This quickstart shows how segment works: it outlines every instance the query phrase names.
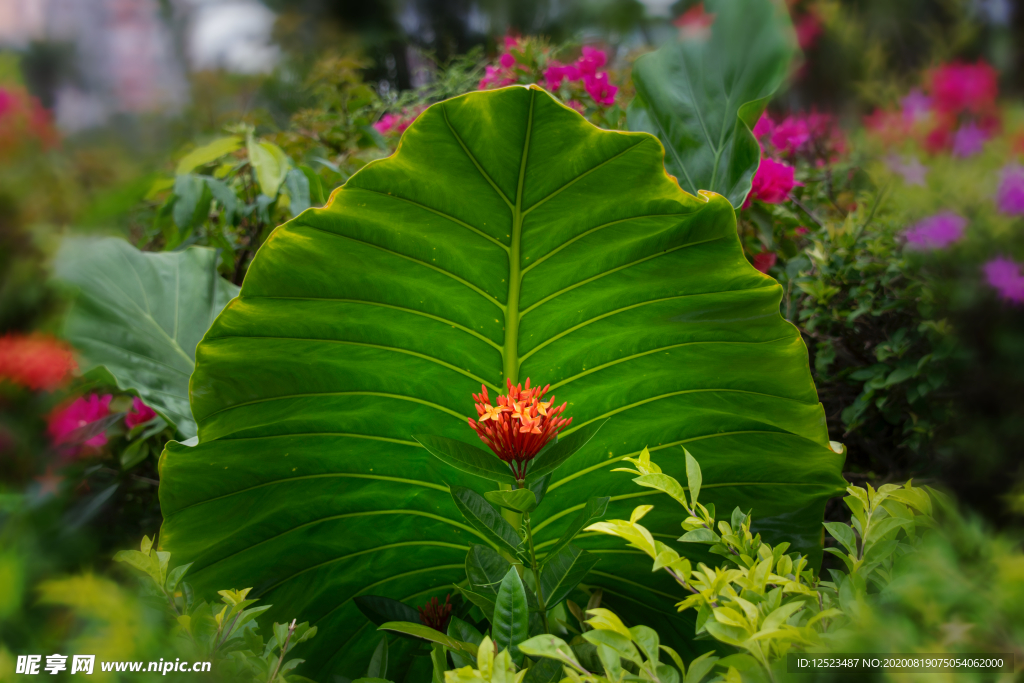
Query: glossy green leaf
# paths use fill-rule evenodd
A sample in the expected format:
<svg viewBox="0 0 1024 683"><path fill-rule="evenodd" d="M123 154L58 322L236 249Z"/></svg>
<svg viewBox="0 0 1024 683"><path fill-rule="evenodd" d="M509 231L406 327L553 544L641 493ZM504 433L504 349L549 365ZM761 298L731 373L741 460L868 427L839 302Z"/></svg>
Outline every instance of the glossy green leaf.
<svg viewBox="0 0 1024 683"><path fill-rule="evenodd" d="M462 651L475 656L477 648L474 644L460 641L421 623L403 622L390 622L380 625L379 630L384 630L412 636L442 645L450 649Z"/></svg>
<svg viewBox="0 0 1024 683"><path fill-rule="evenodd" d="M457 508L464 518L485 538L499 549L514 555L521 543L521 539L516 531L501 515L498 510L493 507L481 496L471 489L459 486L451 486L451 492L452 498Z"/></svg>
<svg viewBox="0 0 1024 683"><path fill-rule="evenodd" d="M497 595L491 627L491 635L499 651L507 649L516 663L521 664L524 656L518 646L529 637L529 616L525 588L515 567L511 567L503 579Z"/></svg>
<svg viewBox="0 0 1024 683"><path fill-rule="evenodd" d="M175 174L179 176L190 173L200 167L217 160L225 155L234 152L242 146L242 139L238 136L226 136L212 141L189 152L178 163Z"/></svg>
<svg viewBox="0 0 1024 683"><path fill-rule="evenodd" d="M550 658L569 664L579 665L578 659L570 646L559 637L548 634L542 634L528 639L520 644L520 650L533 658L543 657Z"/></svg>
<svg viewBox="0 0 1024 683"><path fill-rule="evenodd" d="M495 603L495 594L486 594L479 592L469 590L461 586L457 585L455 587L469 602L478 607L489 622L493 620L493 615Z"/></svg>
<svg viewBox="0 0 1024 683"><path fill-rule="evenodd" d="M508 466L493 454L459 440L430 435L418 435L413 437L432 455L451 467L496 482L513 485L517 482Z"/></svg>
<svg viewBox="0 0 1024 683"><path fill-rule="evenodd" d="M492 548L487 546L471 544L465 560L466 576L473 587L484 592L496 595L501 582L512 564Z"/></svg>
<svg viewBox="0 0 1024 683"><path fill-rule="evenodd" d="M715 17L709 36L694 35L636 59L632 74L637 93L627 112L628 129L656 134L667 149L665 164L684 189L695 194L700 190L709 190L725 195L735 208L741 206L748 192L760 158L759 146L751 131L785 76L797 48L786 7L771 0L705 0L706 10Z"/></svg>
<svg viewBox="0 0 1024 683"><path fill-rule="evenodd" d="M557 441L538 453L530 465L526 480L528 486L542 477L552 473L587 444L608 420L599 420L583 426L565 436L560 436Z"/></svg>
<svg viewBox="0 0 1024 683"><path fill-rule="evenodd" d="M560 538L549 548L543 548L549 555L554 556L572 541L578 533L591 524L601 519L606 513L609 497L596 497L588 499L586 505L567 527Z"/></svg>
<svg viewBox="0 0 1024 683"><path fill-rule="evenodd" d="M758 529L768 542L793 541L793 549L820 559L824 501L842 490L842 456L831 450L800 334L778 314L783 288L748 264L739 245L733 208L720 195L689 196L666 175L659 141L646 134L601 131L539 89L513 87L469 94L431 106L405 131L399 151L358 171L323 209L310 209L272 233L249 268L241 295L226 308L198 348L191 403L201 431L197 447L170 444L161 459L162 544L181 562L195 561L189 579L201 591L251 584L278 620L298 616L320 625L323 635L305 646L303 674L317 680L360 675L378 640L351 601L355 595L378 594L419 605L464 580L468 543L487 543L486 536L464 520L444 483L484 490L480 479L443 465L412 438L429 433L477 445L480 438L466 425L482 383L495 396L507 379L547 384L573 421L563 437L608 418L596 437L552 473L543 502L530 516L540 553L553 545L594 494L610 496L608 516L627 519L634 505L656 505L643 521L654 534L679 535L679 506L612 470L647 447L666 474L685 480L684 445L704 470L701 498L723 509L755 509ZM649 558L625 548L620 539L583 532L572 542L602 559L585 579L624 619L656 628L665 643L692 658L693 617L671 607L683 594L665 572L651 573Z"/></svg>
<svg viewBox="0 0 1024 683"><path fill-rule="evenodd" d="M196 246L174 253L140 252L119 238L98 239L66 238L58 252L54 266L54 277L77 288L77 295L65 321L64 334L79 353L83 372L102 367L120 389L137 394L186 438L197 433L188 402L189 378L193 370L196 346L220 310L239 290L217 274L217 251Z"/></svg>
<svg viewBox="0 0 1024 683"><path fill-rule="evenodd" d="M526 513L533 511L537 506L537 501L536 496L531 489L518 489L514 490L502 490L486 492L483 497L488 501L500 507L508 509L515 512Z"/></svg>
<svg viewBox="0 0 1024 683"><path fill-rule="evenodd" d="M573 545L567 545L556 554L545 558L540 581L545 606L552 607L562 601L584 578L587 574L601 559L598 555L591 554Z"/></svg>

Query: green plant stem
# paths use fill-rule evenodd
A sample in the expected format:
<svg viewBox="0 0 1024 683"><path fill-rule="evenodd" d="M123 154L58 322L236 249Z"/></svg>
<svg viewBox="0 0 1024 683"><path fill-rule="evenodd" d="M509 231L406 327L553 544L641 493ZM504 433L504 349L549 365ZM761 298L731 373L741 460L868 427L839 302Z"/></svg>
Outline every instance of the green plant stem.
<svg viewBox="0 0 1024 683"><path fill-rule="evenodd" d="M296 626L297 619L293 619L292 623L291 623L284 643L281 648L281 653L277 663L267 683L273 683L281 667L288 648L288 644Z"/></svg>
<svg viewBox="0 0 1024 683"><path fill-rule="evenodd" d="M549 628L546 617L546 609L539 567L536 558L529 512L525 513L524 517L531 562L531 567L536 581L538 602L540 606L540 615L542 619L545 633L549 633Z"/></svg>

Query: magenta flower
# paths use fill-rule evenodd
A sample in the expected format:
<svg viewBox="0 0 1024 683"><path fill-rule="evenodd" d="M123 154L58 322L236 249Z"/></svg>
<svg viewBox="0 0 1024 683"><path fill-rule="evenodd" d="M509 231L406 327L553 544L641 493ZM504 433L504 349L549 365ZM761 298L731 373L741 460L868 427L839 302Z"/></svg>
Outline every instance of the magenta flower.
<svg viewBox="0 0 1024 683"><path fill-rule="evenodd" d="M580 71L573 65L563 65L556 61L552 61L545 71L544 76L548 89L553 90L559 88L565 79L572 81L580 79Z"/></svg>
<svg viewBox="0 0 1024 683"><path fill-rule="evenodd" d="M783 153L791 153L795 152L805 145L810 139L810 134L806 121L802 118L790 116L775 127L771 137L771 144Z"/></svg>
<svg viewBox="0 0 1024 683"><path fill-rule="evenodd" d="M583 76L591 76L595 75L598 69L604 66L607 62L607 56L604 51L585 45L582 49L582 55L577 61L575 65L579 72Z"/></svg>
<svg viewBox="0 0 1024 683"><path fill-rule="evenodd" d="M610 84L607 71L599 74L584 76L584 86L590 96L599 104L609 106L614 104L618 87Z"/></svg>
<svg viewBox="0 0 1024 683"><path fill-rule="evenodd" d="M767 273L769 269L775 265L777 261L777 255L773 252L762 252L753 256L753 266L759 271L763 273Z"/></svg>
<svg viewBox="0 0 1024 683"><path fill-rule="evenodd" d="M983 270L989 285L996 289L1001 298L1016 303L1024 303L1024 276L1022 276L1020 264L1003 257L998 257L985 264Z"/></svg>
<svg viewBox="0 0 1024 683"><path fill-rule="evenodd" d="M768 158L763 158L760 163L752 179L752 188L742 208L748 208L752 200L757 200L767 203L776 204L785 201L793 187L799 184L794 179L794 168L784 163Z"/></svg>
<svg viewBox="0 0 1024 683"><path fill-rule="evenodd" d="M768 113L764 112L752 130L754 136L759 139L766 137L769 137L774 133L775 125Z"/></svg>
<svg viewBox="0 0 1024 683"><path fill-rule="evenodd" d="M960 240L967 225L967 220L961 216L952 212L943 212L921 220L905 232L908 248L916 250L927 250L943 248Z"/></svg>
<svg viewBox="0 0 1024 683"><path fill-rule="evenodd" d="M507 53L503 53L500 58L499 61L502 67L506 69L510 69L516 64L515 59L512 54Z"/></svg>
<svg viewBox="0 0 1024 683"><path fill-rule="evenodd" d="M983 61L976 64L967 64L956 62L942 66L932 71L929 80L934 103L938 110L945 113L958 113L968 110L978 113L982 113L994 105L998 92L998 74L994 68Z"/></svg>
<svg viewBox="0 0 1024 683"><path fill-rule="evenodd" d="M515 79L511 76L507 70L490 65L485 67L485 75L480 81L477 88L481 90L493 87L502 87L514 83Z"/></svg>
<svg viewBox="0 0 1024 683"><path fill-rule="evenodd" d="M969 121L963 124L956 132L953 139L952 152L953 156L964 158L972 156L982 151L985 142L988 138L988 135L974 123Z"/></svg>
<svg viewBox="0 0 1024 683"><path fill-rule="evenodd" d="M112 399L111 395L91 394L85 397L80 397L67 406L55 410L48 418L48 432L54 446L71 446L67 453L70 457L76 456L82 447L99 448L107 443L107 435L102 432L78 441L83 435L75 433L91 424L110 415L109 406Z"/></svg>
<svg viewBox="0 0 1024 683"><path fill-rule="evenodd" d="M126 413L125 419L125 423L128 429L132 429L138 425L146 423L156 417L156 413L139 398L134 396L132 404L132 408Z"/></svg>
<svg viewBox="0 0 1024 683"><path fill-rule="evenodd" d="M997 204L1001 212L1010 215L1024 215L1024 167L1016 163L1011 163L1004 167L1001 173L1001 180L997 192Z"/></svg>

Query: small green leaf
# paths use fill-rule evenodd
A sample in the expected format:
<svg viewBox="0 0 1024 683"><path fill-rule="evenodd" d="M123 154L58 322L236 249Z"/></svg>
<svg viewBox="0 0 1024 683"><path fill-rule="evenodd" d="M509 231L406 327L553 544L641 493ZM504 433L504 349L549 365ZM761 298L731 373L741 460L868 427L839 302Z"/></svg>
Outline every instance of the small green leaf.
<svg viewBox="0 0 1024 683"><path fill-rule="evenodd" d="M569 663L579 667L579 662L572 648L560 638L547 634L542 634L521 642L519 650L533 658L543 657L553 659L565 663Z"/></svg>
<svg viewBox="0 0 1024 683"><path fill-rule="evenodd" d="M687 506L687 502L685 492L683 488L676 479L668 475L661 473L651 473L634 478L633 482L641 486L658 490L668 494L685 507Z"/></svg>
<svg viewBox="0 0 1024 683"><path fill-rule="evenodd" d="M849 525L835 522L826 522L824 525L831 535L843 545L850 554L857 554L857 545L855 533Z"/></svg>
<svg viewBox="0 0 1024 683"><path fill-rule="evenodd" d="M533 511L537 506L537 500L535 494L529 489L518 489L514 490L501 490L488 492L484 494L484 498L488 501L503 508L522 513L527 513Z"/></svg>
<svg viewBox="0 0 1024 683"><path fill-rule="evenodd" d="M686 471L688 486L692 503L691 507L695 510L697 503L700 490L702 483L702 473L699 465L695 458L684 448L686 464Z"/></svg>
<svg viewBox="0 0 1024 683"><path fill-rule="evenodd" d="M629 628L633 640L640 648L644 655L649 661L658 662L659 658L660 638L656 631L647 626L640 625Z"/></svg>
<svg viewBox="0 0 1024 683"><path fill-rule="evenodd" d="M722 540L711 530L703 528L688 531L688 532L678 539L681 542L710 543L717 543Z"/></svg>
<svg viewBox="0 0 1024 683"><path fill-rule="evenodd" d="M388 622L379 626L378 630L386 630L418 638L442 645L450 649L465 652L475 656L477 652L477 648L475 644L463 642L450 637L443 633L420 623L404 622Z"/></svg>
<svg viewBox="0 0 1024 683"><path fill-rule="evenodd" d="M591 630L584 633L583 638L589 642L597 646L602 645L611 649L620 657L640 666L643 662L638 651L630 639L615 631L602 629L597 630Z"/></svg>
<svg viewBox="0 0 1024 683"><path fill-rule="evenodd" d="M521 543L521 539L515 529L482 497L475 492L467 488L459 486L450 486L451 494L457 507L467 521L490 541L502 549L514 555Z"/></svg>
<svg viewBox="0 0 1024 683"><path fill-rule="evenodd" d="M251 137L248 141L248 153L250 162L255 170L262 194L272 198L276 197L290 167L290 159L281 148L271 142L257 142Z"/></svg>
<svg viewBox="0 0 1024 683"><path fill-rule="evenodd" d="M547 551L549 555L555 555L571 542L580 531L603 517L606 513L609 497L595 497L589 499L579 514L568 526L565 531L552 548Z"/></svg>
<svg viewBox="0 0 1024 683"><path fill-rule="evenodd" d="M168 572L165 588L168 592L173 594L176 590L181 580L193 563L183 564Z"/></svg>
<svg viewBox="0 0 1024 683"><path fill-rule="evenodd" d="M524 655L518 645L528 639L528 610L526 594L522 581L515 567L511 567L502 581L495 604L494 617L492 621L492 636L499 650L508 649L517 665L521 665Z"/></svg>
<svg viewBox="0 0 1024 683"><path fill-rule="evenodd" d="M532 461L526 479L527 487L539 478L552 472L588 443L608 420L604 419L584 426L544 448Z"/></svg>
<svg viewBox="0 0 1024 683"><path fill-rule="evenodd" d="M175 171L176 175L182 175L190 173L195 169L217 160L223 156L233 152L241 147L242 139L237 136L227 136L212 141L191 151L179 161Z"/></svg>
<svg viewBox="0 0 1024 683"><path fill-rule="evenodd" d="M545 558L540 581L545 606L550 607L559 603L584 579L586 575L600 559L598 556L571 545L567 545L556 554Z"/></svg>
<svg viewBox="0 0 1024 683"><path fill-rule="evenodd" d="M460 470L495 482L514 485L516 480L508 466L498 458L492 454L458 440L429 435L418 435L413 437L417 441L432 455L448 465Z"/></svg>

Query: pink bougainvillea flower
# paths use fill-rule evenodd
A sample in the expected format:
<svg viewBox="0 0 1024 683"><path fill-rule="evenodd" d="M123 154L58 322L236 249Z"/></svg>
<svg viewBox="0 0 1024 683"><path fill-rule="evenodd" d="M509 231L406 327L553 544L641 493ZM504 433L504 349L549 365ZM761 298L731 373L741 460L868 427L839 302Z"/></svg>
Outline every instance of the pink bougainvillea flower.
<svg viewBox="0 0 1024 683"><path fill-rule="evenodd" d="M753 255L753 266L759 271L763 273L767 273L769 269L775 265L777 261L777 255L772 252L764 252Z"/></svg>
<svg viewBox="0 0 1024 683"><path fill-rule="evenodd" d="M12 333L0 337L0 382L7 381L22 387L36 391L42 390L50 391L63 385L77 366L70 348L64 343L50 336L42 334L21 335Z"/></svg>
<svg viewBox="0 0 1024 683"><path fill-rule="evenodd" d="M481 394L473 394L478 420L469 419L469 424L488 447L503 461L509 464L515 477L521 481L525 478L527 466L537 453L563 429L571 423L572 418L561 418L567 404L552 408L554 396L546 402L542 401L549 387L531 389L529 377L524 385L514 385L507 379L508 394L497 396L497 406L492 406L486 387L482 386Z"/></svg>
<svg viewBox="0 0 1024 683"><path fill-rule="evenodd" d="M988 138L988 135L972 121L968 121L961 126L954 134L952 144L952 152L953 156L963 158L972 156L982 151L985 142Z"/></svg>
<svg viewBox="0 0 1024 683"><path fill-rule="evenodd" d="M927 167L922 164L917 157L910 157L909 161L903 161L898 155L892 154L886 158L886 164L888 168L901 177L906 185L911 186L926 186L926 181Z"/></svg>
<svg viewBox="0 0 1024 683"><path fill-rule="evenodd" d="M985 112L993 107L998 94L998 75L995 69L980 59L976 64L970 64L955 62L938 67L930 72L928 81L935 108L942 112L955 114L967 111L978 113Z"/></svg>
<svg viewBox="0 0 1024 683"><path fill-rule="evenodd" d="M503 42L504 46L506 50L511 50L517 48L521 37L509 34L504 37Z"/></svg>
<svg viewBox="0 0 1024 683"><path fill-rule="evenodd" d="M757 138L760 139L771 136L774 132L775 124L768 113L764 112L759 119L752 130L753 135Z"/></svg>
<svg viewBox="0 0 1024 683"><path fill-rule="evenodd" d="M602 50L588 46L583 46L582 50L582 54L575 64L576 67L582 76L594 76L600 68L604 66L607 62L607 54Z"/></svg>
<svg viewBox="0 0 1024 683"><path fill-rule="evenodd" d="M382 116L380 120L373 124L374 129L383 135L388 135L399 126L400 117L394 114L389 113Z"/></svg>
<svg viewBox="0 0 1024 683"><path fill-rule="evenodd" d="M615 101L615 97L618 91L618 87L609 83L609 79L607 71L594 75L585 75L583 79L585 88L596 103L607 106L613 105Z"/></svg>
<svg viewBox="0 0 1024 683"><path fill-rule="evenodd" d="M996 200L1000 211L1009 215L1024 215L1024 167L1017 163L1010 163L1002 169L1000 182L997 192Z"/></svg>
<svg viewBox="0 0 1024 683"><path fill-rule="evenodd" d="M554 90L561 86L562 82L567 79L570 81L580 80L580 75L579 70L573 65L563 65L557 61L553 60L545 71L544 76L547 85L549 89Z"/></svg>
<svg viewBox="0 0 1024 683"><path fill-rule="evenodd" d="M967 225L967 219L955 213L946 211L926 218L920 221L907 230L905 234L909 248L917 250L927 250L943 248L960 240Z"/></svg>
<svg viewBox="0 0 1024 683"><path fill-rule="evenodd" d="M511 69L515 65L516 61L514 57L509 53L505 53L500 56L499 62L503 68L507 69Z"/></svg>
<svg viewBox="0 0 1024 683"><path fill-rule="evenodd" d="M775 127L771 137L771 144L780 151L786 154L794 153L807 144L811 136L805 119L790 115Z"/></svg>
<svg viewBox="0 0 1024 683"><path fill-rule="evenodd" d="M768 158L763 158L760 163L752 179L752 188L742 208L748 208L752 200L758 200L766 203L777 204L786 200L791 190L798 184L794 177L794 168L784 163Z"/></svg>
<svg viewBox="0 0 1024 683"><path fill-rule="evenodd" d="M71 447L65 449L68 456L73 456L81 453L81 447L98 448L107 443L107 436L103 432L90 436L86 434L85 439L80 441L81 437L80 430L110 415L109 405L112 399L111 395L91 394L75 400L71 403L55 410L48 418L48 432L54 446Z"/></svg>
<svg viewBox="0 0 1024 683"><path fill-rule="evenodd" d="M914 88L901 101L901 105L903 117L908 123L913 124L927 117L930 113L932 106L932 99L926 95L919 89Z"/></svg>
<svg viewBox="0 0 1024 683"><path fill-rule="evenodd" d="M126 414L125 419L125 423L128 429L132 429L138 425L146 423L156 417L155 411L148 406L138 397L134 397L132 403L132 407Z"/></svg>
<svg viewBox="0 0 1024 683"><path fill-rule="evenodd" d="M498 87L503 87L514 83L515 79L507 69L497 67L489 65L485 67L485 76L479 81L478 88L480 90Z"/></svg>
<svg viewBox="0 0 1024 683"><path fill-rule="evenodd" d="M986 263L983 268L988 284L997 290L1001 298L1016 303L1024 303L1024 277L1021 273L1021 265L1004 257L1000 256Z"/></svg>
<svg viewBox="0 0 1024 683"><path fill-rule="evenodd" d="M450 602L450 594L447 594L444 603L440 603L437 597L433 597L423 606L417 608L422 624L438 631L442 633L446 633L451 616L453 606Z"/></svg>

